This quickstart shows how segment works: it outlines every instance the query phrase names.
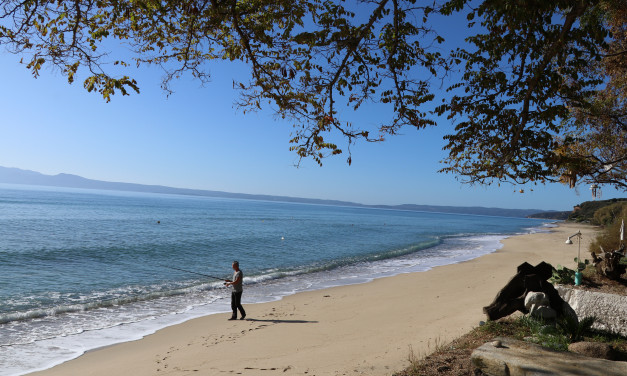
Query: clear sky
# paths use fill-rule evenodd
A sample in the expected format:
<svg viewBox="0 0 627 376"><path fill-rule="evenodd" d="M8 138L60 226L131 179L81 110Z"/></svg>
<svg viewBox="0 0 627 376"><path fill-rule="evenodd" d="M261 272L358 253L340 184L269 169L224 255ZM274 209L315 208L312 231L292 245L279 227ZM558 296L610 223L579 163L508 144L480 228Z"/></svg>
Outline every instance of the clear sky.
<svg viewBox="0 0 627 376"><path fill-rule="evenodd" d="M574 205L592 199L588 187L583 185L577 192L559 184L517 187L506 183L500 186L469 186L459 183L453 175L436 173L443 165L438 162L445 157L443 136L454 129L447 121L441 121L437 127L422 130L408 129L382 143L360 143L352 146L352 165L346 164L346 155L326 159L322 168L309 159L304 161L296 168L297 156L288 150L292 127L289 122L275 118L270 110L244 114L232 105L237 95L232 86L232 79L247 68L242 64L218 62L209 66L212 79L206 87L188 77L173 83L175 93L169 97L159 88L161 71L147 68L136 72L142 94L123 97L117 93L108 104L96 93L87 93L79 79L71 86L60 73L46 68L36 80L19 61L19 57L0 51L0 166L21 168L47 174L70 173L92 179L244 193L342 200L368 204L417 204L570 210ZM374 125L379 115L376 109L367 110L355 116L355 120L368 126ZM608 187L603 190L603 199L627 196Z"/></svg>

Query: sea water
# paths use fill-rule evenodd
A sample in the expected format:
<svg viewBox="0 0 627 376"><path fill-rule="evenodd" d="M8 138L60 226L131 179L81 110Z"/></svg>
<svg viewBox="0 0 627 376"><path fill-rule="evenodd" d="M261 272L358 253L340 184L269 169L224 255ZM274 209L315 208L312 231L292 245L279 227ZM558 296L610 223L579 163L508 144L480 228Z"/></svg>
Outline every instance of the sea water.
<svg viewBox="0 0 627 376"><path fill-rule="evenodd" d="M364 283L373 279L403 273L425 271L435 266L461 262L495 251L506 236L541 230L545 222L527 219L418 212L188 196L6 185L0 185L0 375L18 375L47 368L76 357L91 349L140 338L161 328L205 315L229 312L231 292L219 281L199 274L231 278L231 262L238 259L245 274L244 304L271 301L298 292L348 284ZM255 308L247 307L248 315L254 317Z"/></svg>

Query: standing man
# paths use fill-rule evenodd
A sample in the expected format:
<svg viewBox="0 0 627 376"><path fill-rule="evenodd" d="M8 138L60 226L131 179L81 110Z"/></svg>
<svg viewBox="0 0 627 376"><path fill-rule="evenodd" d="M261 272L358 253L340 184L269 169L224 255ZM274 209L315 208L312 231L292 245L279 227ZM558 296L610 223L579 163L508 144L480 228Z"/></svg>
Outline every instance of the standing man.
<svg viewBox="0 0 627 376"><path fill-rule="evenodd" d="M237 311L239 310L241 316L240 320L244 320L246 316L245 310L241 304L241 298L243 290L242 284L243 280L243 272L239 269L239 265L238 261L234 261L232 265L234 272L232 281L227 279L225 285L228 286L232 286L231 307L233 312L231 317L229 320L237 320Z"/></svg>

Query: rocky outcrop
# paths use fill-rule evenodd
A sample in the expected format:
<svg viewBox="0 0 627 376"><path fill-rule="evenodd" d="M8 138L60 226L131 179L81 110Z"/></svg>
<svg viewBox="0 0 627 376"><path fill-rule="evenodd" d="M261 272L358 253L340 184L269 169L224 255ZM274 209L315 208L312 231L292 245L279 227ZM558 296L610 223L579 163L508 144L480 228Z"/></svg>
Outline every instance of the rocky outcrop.
<svg viewBox="0 0 627 376"><path fill-rule="evenodd" d="M598 376L627 376L627 362L619 362L601 359L597 359L569 352L561 352L545 349L538 345L508 338L497 338L496 340L485 344L476 349L471 356L471 360L474 367L489 376L518 376L531 375L554 376L575 375Z"/></svg>
<svg viewBox="0 0 627 376"><path fill-rule="evenodd" d="M517 311L527 314L530 311L525 306L525 299L530 292L542 292L546 298L548 298L549 305L556 313L559 316L569 313L564 301L560 296L553 286L548 280L552 275L552 265L542 262L535 266L525 263L518 265L517 272L501 291L496 295L494 300L490 305L483 308L483 310L489 320L496 320L500 318L505 317Z"/></svg>

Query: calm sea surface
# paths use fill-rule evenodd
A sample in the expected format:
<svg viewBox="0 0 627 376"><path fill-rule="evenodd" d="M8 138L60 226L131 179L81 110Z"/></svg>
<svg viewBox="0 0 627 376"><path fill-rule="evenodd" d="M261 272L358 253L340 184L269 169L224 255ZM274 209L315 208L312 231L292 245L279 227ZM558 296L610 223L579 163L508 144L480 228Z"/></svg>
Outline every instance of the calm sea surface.
<svg viewBox="0 0 627 376"><path fill-rule="evenodd" d="M275 300L293 293L333 286L366 282L376 278L410 272L424 271L436 266L465 261L499 249L500 240L511 235L541 230L546 222L526 219L429 213L184 196L35 187L0 184L0 375L18 375L45 368L76 357L90 349L142 337L158 329L196 317L230 311L230 291L223 288L221 282L173 268L225 278L232 276L231 261L238 260L246 275L243 304ZM254 318L254 307L248 307L248 315Z"/></svg>

